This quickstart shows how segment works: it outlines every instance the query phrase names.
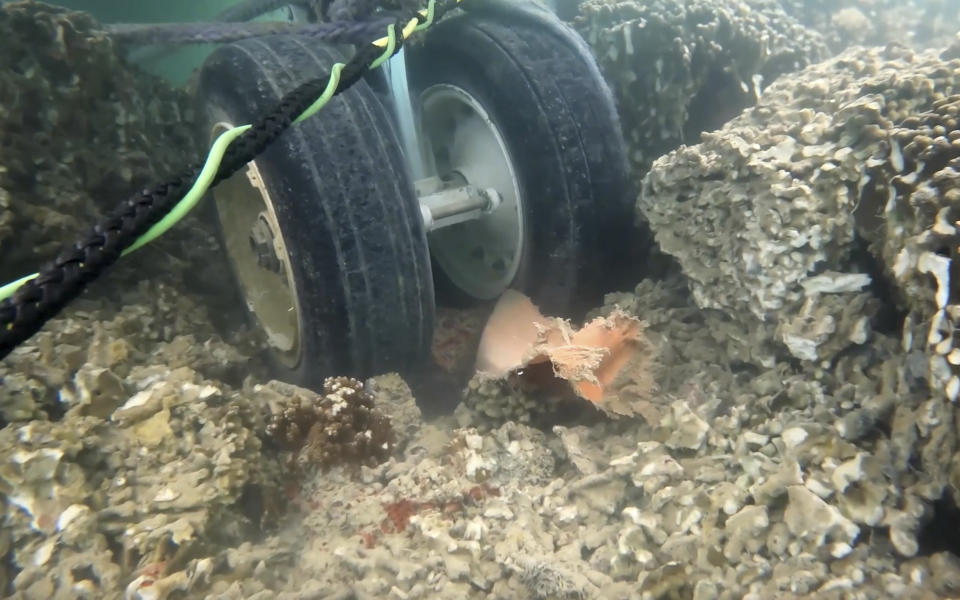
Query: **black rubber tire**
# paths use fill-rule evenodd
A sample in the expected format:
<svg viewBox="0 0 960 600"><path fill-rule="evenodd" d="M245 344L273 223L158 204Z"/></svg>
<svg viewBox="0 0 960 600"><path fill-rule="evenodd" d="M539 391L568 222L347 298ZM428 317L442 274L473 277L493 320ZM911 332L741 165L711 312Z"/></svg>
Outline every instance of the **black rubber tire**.
<svg viewBox="0 0 960 600"><path fill-rule="evenodd" d="M391 119L365 80L333 98L320 112L286 132L256 160L272 199L297 285L296 293L301 308L300 361L294 368L275 361L282 379L315 388L329 375L364 377L390 371L404 372L426 360L430 348L435 307L428 246L414 189L409 179ZM294 36L271 36L243 41L218 48L206 61L199 75L198 91L208 132L220 114L226 113L235 124L247 123L277 103L282 95L306 80L324 75L335 62L346 62L337 51L315 40Z"/></svg>
<svg viewBox="0 0 960 600"><path fill-rule="evenodd" d="M585 309L595 306L611 285L610 277L619 272L634 230L634 195L628 172L625 146L613 98L585 44L574 31L549 15L541 17L490 12L448 17L426 33L423 40L410 44L411 93L415 99L430 85L448 83L464 89L484 107L499 130L510 153L525 207L526 241L519 269L510 287L527 293L548 314L580 316ZM455 286L434 264L439 301L463 304L463 292L448 293Z"/></svg>

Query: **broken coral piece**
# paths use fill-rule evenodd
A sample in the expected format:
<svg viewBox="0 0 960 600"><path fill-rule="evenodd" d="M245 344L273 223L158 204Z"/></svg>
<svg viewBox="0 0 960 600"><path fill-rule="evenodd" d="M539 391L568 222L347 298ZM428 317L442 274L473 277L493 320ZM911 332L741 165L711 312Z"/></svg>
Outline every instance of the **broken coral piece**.
<svg viewBox="0 0 960 600"><path fill-rule="evenodd" d="M541 331L552 326L554 320L545 317L526 295L514 290L507 290L498 301L482 332L476 359L476 370L492 378L502 378L525 364L531 349L537 342Z"/></svg>
<svg viewBox="0 0 960 600"><path fill-rule="evenodd" d="M507 290L499 300L483 331L476 359L476 369L479 375L497 379L523 375L526 367L549 362L554 377L567 381L574 393L611 415L633 416L639 414L653 424L660 419L648 400L654 389L653 374L653 347L644 334L645 322L616 309L609 316L596 318L577 331L564 319L544 316L528 297L514 290Z"/></svg>

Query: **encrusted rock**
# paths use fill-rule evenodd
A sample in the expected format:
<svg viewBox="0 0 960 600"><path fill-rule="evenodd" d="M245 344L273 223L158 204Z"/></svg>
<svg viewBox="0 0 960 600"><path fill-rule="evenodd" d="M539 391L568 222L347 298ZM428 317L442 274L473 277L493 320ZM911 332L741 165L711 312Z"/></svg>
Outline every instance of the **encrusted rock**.
<svg viewBox="0 0 960 600"><path fill-rule="evenodd" d="M678 150L660 159L646 178L638 209L650 222L661 248L678 259L700 307L719 310L748 333L739 339L743 358L769 366L779 352L812 362L832 359L845 349L865 344L884 305L899 299L877 295L876 267L868 269L870 260L883 265L882 277L891 277L900 293L900 305L910 311L903 334L906 350L921 346L930 358L928 376L931 386L950 396L960 395L960 377L950 359L958 310L950 295L949 266L956 249L960 176L956 176L957 97L960 80L960 62L943 60L933 51L920 54L895 45L886 49L854 50L770 86L754 106L716 132L703 135L704 143ZM870 259L856 245L869 243Z"/></svg>
<svg viewBox="0 0 960 600"><path fill-rule="evenodd" d="M510 420L522 423L529 423L532 417L550 410L556 403L552 402L546 407L544 403L538 404L537 400L520 388L515 381L495 379L476 374L467 384L462 404L456 408L464 425L473 419L465 410L469 409L476 412L490 420L490 426Z"/></svg>
<svg viewBox="0 0 960 600"><path fill-rule="evenodd" d="M814 551L828 542L827 549L834 557L839 558L848 555L859 534L859 529L854 523L843 517L837 509L829 505L801 484L787 487L788 504L784 514L784 520L790 532L805 542L809 551Z"/></svg>
<svg viewBox="0 0 960 600"><path fill-rule="evenodd" d="M780 76L826 56L826 48L821 36L801 26L777 6L733 0L666 0L619 2L611 0L588 0L582 4L574 25L589 43L617 99L631 160L639 176L645 173L654 159L677 146L693 141L700 132L714 129L756 101L762 90Z"/></svg>
<svg viewBox="0 0 960 600"><path fill-rule="evenodd" d="M131 69L109 39L89 15L38 2L5 2L0 10L0 150L0 247L5 252L0 277L6 282L32 272L82 232L77 223L91 223L138 188L184 168L184 156L199 155L187 97L164 82Z"/></svg>
<svg viewBox="0 0 960 600"><path fill-rule="evenodd" d="M725 525L728 540L724 548L724 556L732 563L738 562L745 551L754 554L760 551L764 545L767 530L770 524L768 510L765 506L754 506L745 507L728 518Z"/></svg>
<svg viewBox="0 0 960 600"><path fill-rule="evenodd" d="M672 431L669 438L665 443L670 449L678 449L697 450L701 448L705 441L710 428L706 422L690 409L687 403L680 401L672 404L672 415L661 424L664 429Z"/></svg>

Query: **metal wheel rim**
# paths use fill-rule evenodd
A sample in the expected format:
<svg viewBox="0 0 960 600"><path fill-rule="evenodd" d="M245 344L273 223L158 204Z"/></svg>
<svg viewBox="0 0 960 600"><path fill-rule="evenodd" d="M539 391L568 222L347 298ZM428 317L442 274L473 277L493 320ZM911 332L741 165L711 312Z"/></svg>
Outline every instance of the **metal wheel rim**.
<svg viewBox="0 0 960 600"><path fill-rule="evenodd" d="M212 191L228 257L242 289L246 303L266 337L269 345L283 364L288 367L295 367L300 361L302 335L301 312L295 291L297 287L290 265L290 260L270 195L264 184L256 161L251 161L242 169L215 187ZM273 250L280 264L279 272L268 270L258 263L257 252L252 245L251 232L255 224L268 226L272 234ZM214 125L212 139L235 125L221 122Z"/></svg>
<svg viewBox="0 0 960 600"><path fill-rule="evenodd" d="M477 299L494 299L510 286L520 267L524 242L524 214L519 185L507 147L499 130L481 104L465 90L452 84L437 84L424 90L420 97L420 129L427 174L442 177L453 174L461 176L472 186L496 189L502 197L502 203L495 211L480 218L436 230L429 234L430 249L434 260L447 276L460 290Z"/></svg>

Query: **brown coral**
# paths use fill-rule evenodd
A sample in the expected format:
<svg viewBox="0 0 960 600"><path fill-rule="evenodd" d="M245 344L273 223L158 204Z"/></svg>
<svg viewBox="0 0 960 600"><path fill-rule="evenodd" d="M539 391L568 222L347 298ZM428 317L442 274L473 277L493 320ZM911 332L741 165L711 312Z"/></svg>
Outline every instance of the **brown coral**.
<svg viewBox="0 0 960 600"><path fill-rule="evenodd" d="M318 467L326 469L339 464L358 466L377 464L388 457L394 445L394 432L389 418L375 409L373 397L364 389L362 382L346 377L335 377L324 380L323 395L310 402L300 398L272 419L266 431L278 444L292 452L297 465L302 468Z"/></svg>

